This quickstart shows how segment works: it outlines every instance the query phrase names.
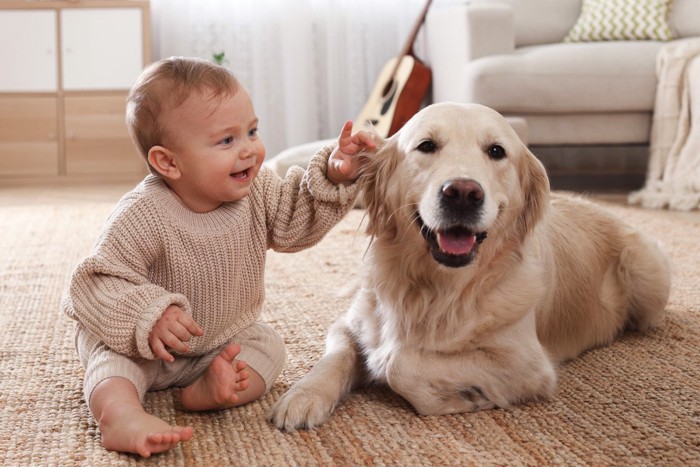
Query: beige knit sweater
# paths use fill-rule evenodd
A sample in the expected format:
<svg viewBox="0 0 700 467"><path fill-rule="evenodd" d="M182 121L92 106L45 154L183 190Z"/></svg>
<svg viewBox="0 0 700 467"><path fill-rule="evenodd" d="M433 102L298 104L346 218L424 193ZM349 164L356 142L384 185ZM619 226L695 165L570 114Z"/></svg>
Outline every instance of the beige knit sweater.
<svg viewBox="0 0 700 467"><path fill-rule="evenodd" d="M187 209L161 179L150 176L122 198L111 214L93 252L76 269L62 304L65 313L97 336L114 351L133 357L156 358L148 343L149 332L168 306L175 303L192 315L205 334L190 341L191 355L202 355L233 339L236 334L259 319L264 299L264 270L267 248L292 253L316 244L353 206L358 184L335 186L326 177L327 161L331 151L329 146L315 155L306 171L298 167L291 168L284 179L263 166L253 183L250 195L239 201L225 204L212 212L195 213Z"/></svg>

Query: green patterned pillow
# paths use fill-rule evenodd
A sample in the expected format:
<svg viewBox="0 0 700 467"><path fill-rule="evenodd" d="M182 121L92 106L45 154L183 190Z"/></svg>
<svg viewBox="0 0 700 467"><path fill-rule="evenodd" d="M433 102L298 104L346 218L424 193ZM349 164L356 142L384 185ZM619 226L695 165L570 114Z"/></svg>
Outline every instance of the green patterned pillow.
<svg viewBox="0 0 700 467"><path fill-rule="evenodd" d="M563 41L568 42L598 41L621 40L654 40L665 41L673 39L673 34L667 20L671 6L673 0L584 0L579 18Z"/></svg>

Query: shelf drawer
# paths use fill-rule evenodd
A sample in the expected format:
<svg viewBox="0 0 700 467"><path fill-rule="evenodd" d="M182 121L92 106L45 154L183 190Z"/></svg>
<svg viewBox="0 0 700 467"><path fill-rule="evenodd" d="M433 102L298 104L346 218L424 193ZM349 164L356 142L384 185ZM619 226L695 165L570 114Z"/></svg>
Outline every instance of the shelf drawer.
<svg viewBox="0 0 700 467"><path fill-rule="evenodd" d="M146 164L135 148L130 138L125 122L126 92L122 95L98 96L65 96L65 112L66 140L65 144L66 158L66 175L87 174L146 174Z"/></svg>
<svg viewBox="0 0 700 467"><path fill-rule="evenodd" d="M59 164L58 160L59 154L57 135L57 99L53 97L42 97L0 96L0 175L57 175Z"/></svg>

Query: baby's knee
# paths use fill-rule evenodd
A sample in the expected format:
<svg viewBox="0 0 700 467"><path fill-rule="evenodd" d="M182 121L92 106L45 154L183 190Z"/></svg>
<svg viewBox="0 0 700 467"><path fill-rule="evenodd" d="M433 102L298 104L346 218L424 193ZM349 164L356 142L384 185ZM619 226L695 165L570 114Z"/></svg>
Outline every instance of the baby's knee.
<svg viewBox="0 0 700 467"><path fill-rule="evenodd" d="M281 372L286 361L286 346L281 336L271 327L263 323L256 323L248 328L247 328L237 335L235 341L239 343L241 347L241 351L237 358L243 361L261 376L265 382L266 390L270 388Z"/></svg>
<svg viewBox="0 0 700 467"><path fill-rule="evenodd" d="M133 359L113 351L102 342L94 335L81 326L76 327L76 345L79 357L84 369L84 376L83 389L85 401L89 405L94 389L103 381L117 377L122 378L130 382L135 388L141 401L157 374L157 362L149 361L137 362Z"/></svg>

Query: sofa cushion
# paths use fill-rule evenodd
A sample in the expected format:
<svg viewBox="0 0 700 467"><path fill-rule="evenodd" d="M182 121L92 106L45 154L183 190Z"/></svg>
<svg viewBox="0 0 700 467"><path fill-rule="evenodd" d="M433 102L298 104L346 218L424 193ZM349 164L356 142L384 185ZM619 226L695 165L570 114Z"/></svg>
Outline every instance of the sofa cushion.
<svg viewBox="0 0 700 467"><path fill-rule="evenodd" d="M472 4L506 4L512 9L514 21L515 45L519 47L523 46L559 42L563 39L576 21L580 14L582 0L471 0Z"/></svg>
<svg viewBox="0 0 700 467"><path fill-rule="evenodd" d="M670 21L675 37L682 38L700 36L700 0L674 0L671 8Z"/></svg>
<svg viewBox="0 0 700 467"><path fill-rule="evenodd" d="M669 40L673 38L672 32L667 20L672 0L584 0L581 13L577 21L563 41L568 42L622 40Z"/></svg>
<svg viewBox="0 0 700 467"><path fill-rule="evenodd" d="M664 43L652 41L617 41L612 42L566 43L518 48L513 54L483 57L464 65L464 102L477 102L507 113L629 112L652 111L656 89L655 56Z"/></svg>

